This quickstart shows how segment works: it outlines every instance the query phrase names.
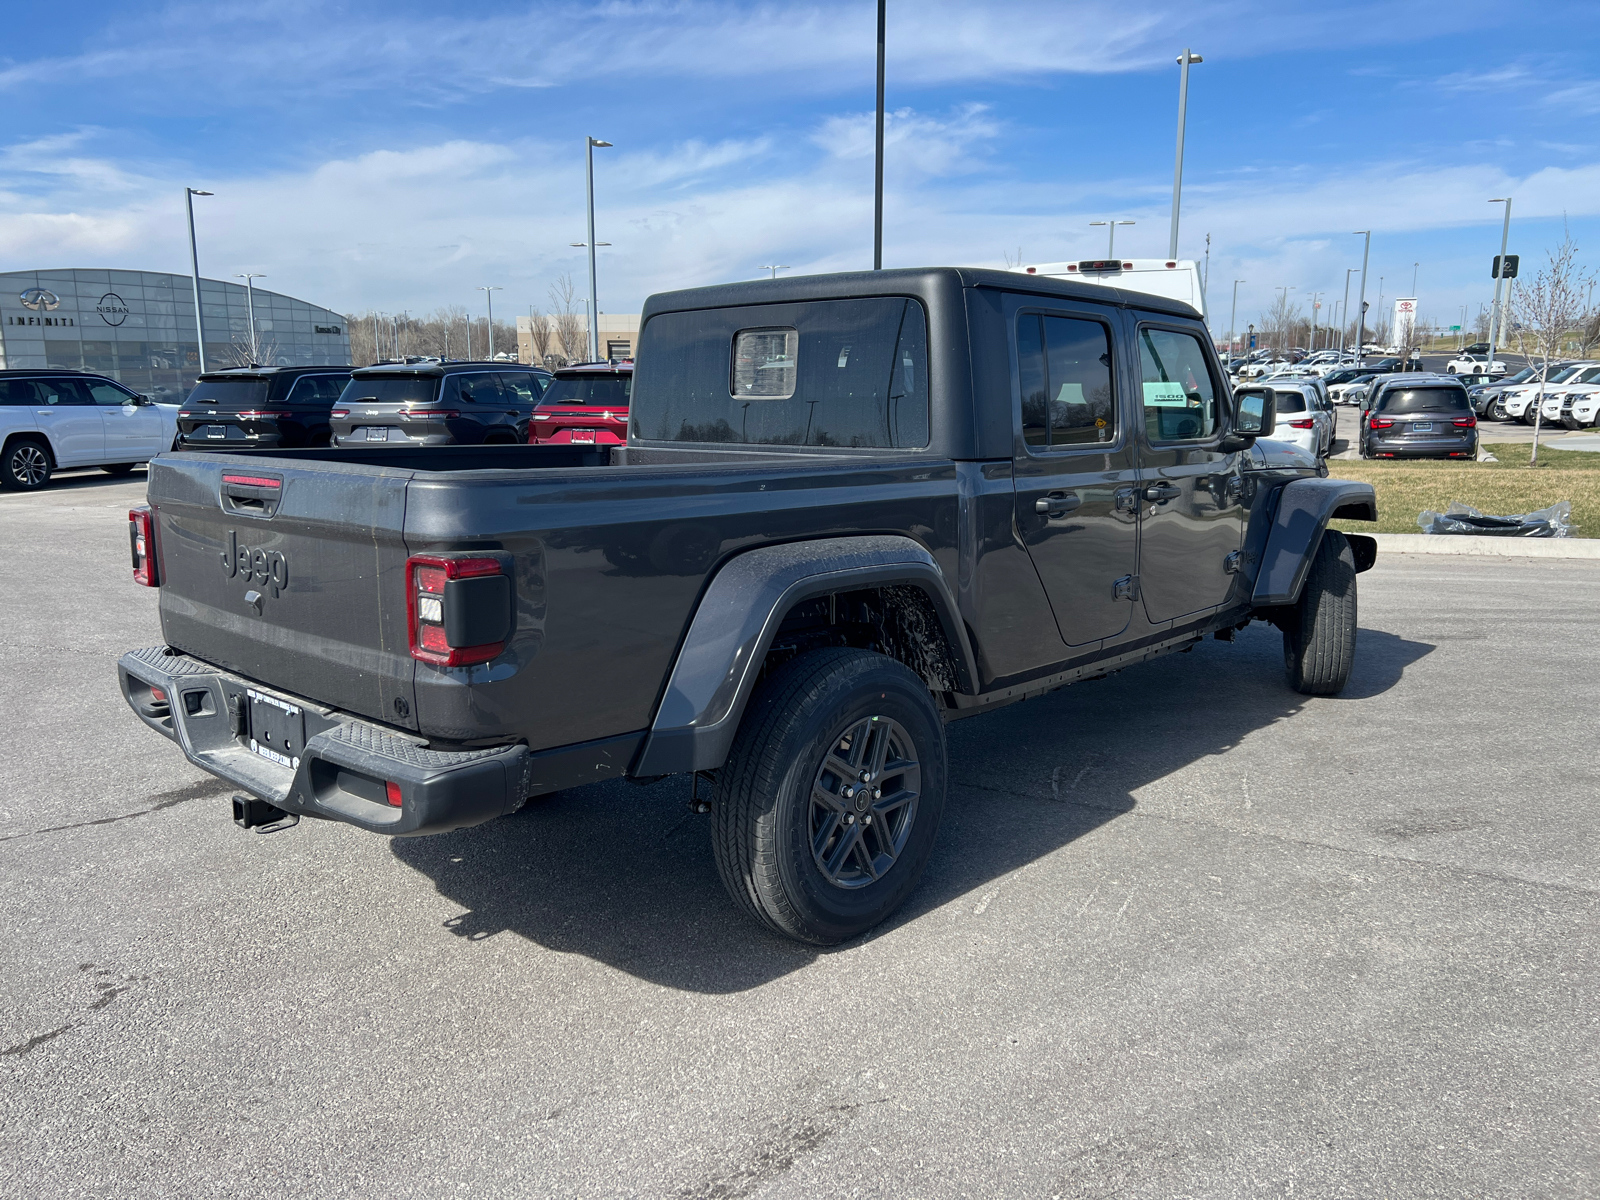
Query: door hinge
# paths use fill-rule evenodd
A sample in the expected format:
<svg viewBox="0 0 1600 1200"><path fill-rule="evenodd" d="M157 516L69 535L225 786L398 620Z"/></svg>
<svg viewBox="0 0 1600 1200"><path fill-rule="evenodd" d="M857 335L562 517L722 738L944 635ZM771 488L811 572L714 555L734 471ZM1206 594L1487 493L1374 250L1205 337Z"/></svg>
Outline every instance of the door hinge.
<svg viewBox="0 0 1600 1200"><path fill-rule="evenodd" d="M1241 552L1235 551L1225 556L1224 563L1225 574L1236 574L1240 571L1242 559Z"/></svg>
<svg viewBox="0 0 1600 1200"><path fill-rule="evenodd" d="M1136 601L1140 598L1140 577L1136 575L1128 575L1114 581L1113 588L1114 599Z"/></svg>

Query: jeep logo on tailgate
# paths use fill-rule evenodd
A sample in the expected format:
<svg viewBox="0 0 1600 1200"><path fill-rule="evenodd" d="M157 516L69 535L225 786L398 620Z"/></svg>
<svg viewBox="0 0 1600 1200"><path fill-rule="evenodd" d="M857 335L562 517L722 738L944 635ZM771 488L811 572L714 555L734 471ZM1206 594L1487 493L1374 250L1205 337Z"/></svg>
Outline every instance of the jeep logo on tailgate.
<svg viewBox="0 0 1600 1200"><path fill-rule="evenodd" d="M272 595L276 598L287 585L289 576L285 556L281 553L239 544L236 531L229 530L227 546L220 554L222 568L229 578L242 576L245 582L255 581L263 585L270 585Z"/></svg>

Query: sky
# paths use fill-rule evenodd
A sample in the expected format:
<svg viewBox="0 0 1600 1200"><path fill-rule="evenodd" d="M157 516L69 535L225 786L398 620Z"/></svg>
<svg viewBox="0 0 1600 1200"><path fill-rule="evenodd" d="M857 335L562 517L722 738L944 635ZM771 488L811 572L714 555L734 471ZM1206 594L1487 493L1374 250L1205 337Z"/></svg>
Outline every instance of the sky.
<svg viewBox="0 0 1600 1200"><path fill-rule="evenodd" d="M549 305L550 285L565 273L586 288L584 137L613 141L594 161L600 311L635 312L652 292L757 277L768 263L798 274L871 267L875 10L872 0L781 4L646 0L593 3L235 2L81 4L12 6L0 68L0 270L72 267L188 271L183 187L215 192L195 201L201 273L214 279L261 271L263 286L345 312L483 308L483 285L493 285L497 317ZM1102 256L1106 233L1088 222L1116 218L1121 256L1165 257L1171 210L1180 51L1189 46L1205 60L1191 69L1179 255L1209 262L1211 327L1228 329L1235 279L1240 330L1288 287L1291 300L1338 300L1372 230L1367 296L1375 308L1415 289L1423 320L1452 325L1490 300L1502 209L1491 197L1514 197L1510 247L1530 273L1569 229L1586 267L1600 267L1600 28L1591 3L1392 0L1311 5L1251 0L888 0L884 266L1003 265Z"/></svg>

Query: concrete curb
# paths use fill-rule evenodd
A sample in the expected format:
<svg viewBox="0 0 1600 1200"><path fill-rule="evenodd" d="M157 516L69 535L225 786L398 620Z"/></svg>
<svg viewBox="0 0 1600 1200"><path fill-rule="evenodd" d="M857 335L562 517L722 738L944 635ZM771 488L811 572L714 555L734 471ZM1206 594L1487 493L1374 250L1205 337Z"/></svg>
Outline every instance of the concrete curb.
<svg viewBox="0 0 1600 1200"><path fill-rule="evenodd" d="M1403 553L1580 559L1600 559L1600 539L1556 538L1542 539L1463 535L1413 534L1374 534L1380 553Z"/></svg>

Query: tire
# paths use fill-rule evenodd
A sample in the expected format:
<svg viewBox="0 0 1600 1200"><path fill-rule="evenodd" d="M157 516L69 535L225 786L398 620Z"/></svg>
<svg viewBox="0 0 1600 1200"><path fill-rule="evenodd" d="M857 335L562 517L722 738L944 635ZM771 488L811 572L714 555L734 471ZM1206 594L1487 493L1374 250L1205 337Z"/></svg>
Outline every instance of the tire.
<svg viewBox="0 0 1600 1200"><path fill-rule="evenodd" d="M130 474L137 464L133 463L103 464L100 469L107 474L117 478Z"/></svg>
<svg viewBox="0 0 1600 1200"><path fill-rule="evenodd" d="M943 722L925 684L909 669L886 656L858 649L828 648L801 655L775 671L753 694L725 765L720 769L713 804L713 843L719 874L736 904L755 920L782 936L814 945L832 945L869 930L892 914L914 889L931 854L944 801L947 775ZM892 785L886 795L845 794L860 781L845 777L876 751L881 764L876 780Z"/></svg>
<svg viewBox="0 0 1600 1200"><path fill-rule="evenodd" d="M18 438L7 446L0 461L0 486L9 490L28 491L37 490L47 485L54 471L54 463L47 444L36 438Z"/></svg>
<svg viewBox="0 0 1600 1200"><path fill-rule="evenodd" d="M1285 664L1291 688L1305 695L1336 695L1345 687L1353 664L1357 621L1357 587L1354 554L1344 534L1329 529L1323 536L1302 589L1301 597L1283 627Z"/></svg>

